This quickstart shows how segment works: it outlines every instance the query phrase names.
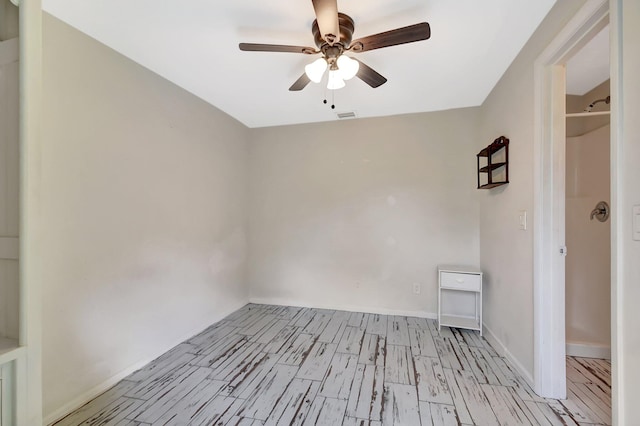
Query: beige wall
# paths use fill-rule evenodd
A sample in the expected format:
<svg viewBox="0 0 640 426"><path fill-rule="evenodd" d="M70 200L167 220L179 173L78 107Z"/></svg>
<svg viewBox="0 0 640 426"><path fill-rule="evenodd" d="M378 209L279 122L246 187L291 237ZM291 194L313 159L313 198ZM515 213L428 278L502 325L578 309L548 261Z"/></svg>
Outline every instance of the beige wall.
<svg viewBox="0 0 640 426"><path fill-rule="evenodd" d="M9 1L11 0L0 0L0 41L18 37L18 8Z"/></svg>
<svg viewBox="0 0 640 426"><path fill-rule="evenodd" d="M583 4L584 0L564 0L556 4L503 76L481 107L479 136L476 140L478 150L502 134L510 138L510 184L483 192L480 201L480 241L481 267L485 273L484 302L485 324L494 336L500 340L522 369L532 375L533 371L533 236L532 232L533 194L534 76L534 60ZM521 210L528 212L528 230L519 230L518 215Z"/></svg>
<svg viewBox="0 0 640 426"><path fill-rule="evenodd" d="M43 150L41 162L42 210L34 227L43 230L40 251L43 255L43 352L44 412L47 417L65 405L72 409L88 391L142 361L151 359L247 302L249 293L245 284L246 231L245 226L247 129L230 117L47 14L44 19L44 95Z"/></svg>
<svg viewBox="0 0 640 426"><path fill-rule="evenodd" d="M605 201L610 205L610 126L607 125L580 136L567 138L566 153L566 202L565 206L566 224L565 232L568 251L565 263L566 279L565 283L566 301L566 343L585 345L596 348L600 347L606 350L610 347L611 337L610 329L611 323L610 295L611 289L611 220L602 223L595 219L590 220L590 214L598 202ZM567 350L568 354L579 355L570 345Z"/></svg>
<svg viewBox="0 0 640 426"><path fill-rule="evenodd" d="M619 393L614 390L614 400L621 406L619 424L634 424L640 416L640 362L640 310L637 305L640 300L640 241L632 239L632 206L640 206L640 145L639 141L640 127L640 51L637 44L640 39L640 3L636 0L618 0L614 6L614 13L621 27L620 38L622 66L619 75L620 91L613 95L620 97L622 105L621 118L622 123L621 130L617 135L620 139L619 148L612 153L619 163L614 173L614 187L618 188L617 197L614 201L617 215L614 227L618 263L614 266L614 275L619 281L619 291L615 296L618 301L618 311L614 325L617 329L617 363L614 367L614 384L618 385Z"/></svg>
<svg viewBox="0 0 640 426"><path fill-rule="evenodd" d="M253 130L250 152L250 267L249 279L252 300L337 308L388 312L437 313L437 286L436 267L438 263L477 264L479 260L478 217L474 146L477 139L477 109L462 109L443 112ZM413 282L423 287L420 296L412 293Z"/></svg>
<svg viewBox="0 0 640 426"><path fill-rule="evenodd" d="M18 39L0 41L0 228L0 340L5 337L18 340L19 334L19 268L18 259L19 207L19 89Z"/></svg>

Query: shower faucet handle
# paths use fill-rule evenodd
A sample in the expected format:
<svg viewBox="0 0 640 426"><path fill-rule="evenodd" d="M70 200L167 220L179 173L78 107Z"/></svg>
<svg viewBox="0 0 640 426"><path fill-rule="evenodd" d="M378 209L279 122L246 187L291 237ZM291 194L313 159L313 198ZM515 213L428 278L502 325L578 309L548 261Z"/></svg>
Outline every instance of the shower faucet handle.
<svg viewBox="0 0 640 426"><path fill-rule="evenodd" d="M604 201L600 201L592 211L590 215L590 220L594 220L594 216L599 222L604 222L608 219L610 210L609 205Z"/></svg>

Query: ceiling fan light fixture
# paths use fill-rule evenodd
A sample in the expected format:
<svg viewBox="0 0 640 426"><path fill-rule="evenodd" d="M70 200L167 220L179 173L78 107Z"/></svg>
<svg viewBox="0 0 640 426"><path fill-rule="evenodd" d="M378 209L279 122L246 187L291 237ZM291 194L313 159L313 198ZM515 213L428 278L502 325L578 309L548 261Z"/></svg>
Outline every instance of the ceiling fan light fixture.
<svg viewBox="0 0 640 426"><path fill-rule="evenodd" d="M305 72L306 74L312 82L317 83L321 81L324 74L328 66L327 62L324 58L320 58L305 66Z"/></svg>
<svg viewBox="0 0 640 426"><path fill-rule="evenodd" d="M359 70L359 62L345 55L341 55L337 60L337 65L339 69L342 80L349 80L356 76Z"/></svg>
<svg viewBox="0 0 640 426"><path fill-rule="evenodd" d="M342 55L347 52L355 54L362 52L405 44L429 39L431 35L430 25L426 22L419 23L363 37L353 40L355 26L352 18L345 14L337 12L337 0L311 0L316 17L312 24L311 29L316 47L254 43L240 43L238 48L242 51L267 52L284 52L311 55L322 54L321 58L305 66L305 73L300 76L288 90L294 92L302 90L311 82L320 83L329 67L329 75L327 88L331 90L339 89L345 86L345 80L357 77L372 88L376 88L387 82L386 78L364 63L347 56Z"/></svg>
<svg viewBox="0 0 640 426"><path fill-rule="evenodd" d="M327 89L332 90L336 90L345 87L345 83L339 70L330 70L328 80Z"/></svg>

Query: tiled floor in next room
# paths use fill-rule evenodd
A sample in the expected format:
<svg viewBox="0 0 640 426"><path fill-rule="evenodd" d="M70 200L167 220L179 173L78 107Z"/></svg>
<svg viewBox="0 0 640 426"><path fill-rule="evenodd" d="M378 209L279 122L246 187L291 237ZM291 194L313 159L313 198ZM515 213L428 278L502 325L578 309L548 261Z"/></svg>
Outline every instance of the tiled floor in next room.
<svg viewBox="0 0 640 426"><path fill-rule="evenodd" d="M514 369L478 333L446 328L438 332L435 321L416 318L262 305L248 305L176 347L62 420L56 426L79 425L337 425L549 425L610 424L610 368L608 362L578 358L568 358L568 401L544 399L536 396Z"/></svg>

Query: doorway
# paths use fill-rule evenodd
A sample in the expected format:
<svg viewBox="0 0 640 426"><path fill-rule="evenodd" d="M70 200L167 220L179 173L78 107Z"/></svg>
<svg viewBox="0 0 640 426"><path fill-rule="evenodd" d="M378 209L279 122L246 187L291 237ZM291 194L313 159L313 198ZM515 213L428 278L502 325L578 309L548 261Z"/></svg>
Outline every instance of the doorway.
<svg viewBox="0 0 640 426"><path fill-rule="evenodd" d="M611 232L610 207L611 203L610 126L609 25L592 38L566 62L566 105L565 192L565 236L566 246L565 269L565 305L567 406L574 410L579 421L611 425Z"/></svg>
<svg viewBox="0 0 640 426"><path fill-rule="evenodd" d="M609 61L609 26L602 30L568 61L566 67L566 120L565 203L565 227L567 251L565 268L566 328L567 355L610 359L611 327L610 292L611 263L610 180L610 100Z"/></svg>
<svg viewBox="0 0 640 426"><path fill-rule="evenodd" d="M566 372L565 295L565 257L567 253L565 234L566 111L565 64L609 24L609 1L598 0L585 4L539 56L534 65L534 83L535 87L534 108L534 308L534 379L536 393L542 396L557 399L565 399L567 395ZM618 99L614 96L611 100L611 124L613 129L617 128L616 115ZM611 62L612 89L616 87L617 62ZM613 329L612 342L615 372L615 329ZM612 130L611 147L616 148L616 133ZM616 57L617 51L612 42L612 57ZM611 286L615 293L616 282L612 281ZM615 312L615 299L611 309ZM611 28L618 28L617 23Z"/></svg>

